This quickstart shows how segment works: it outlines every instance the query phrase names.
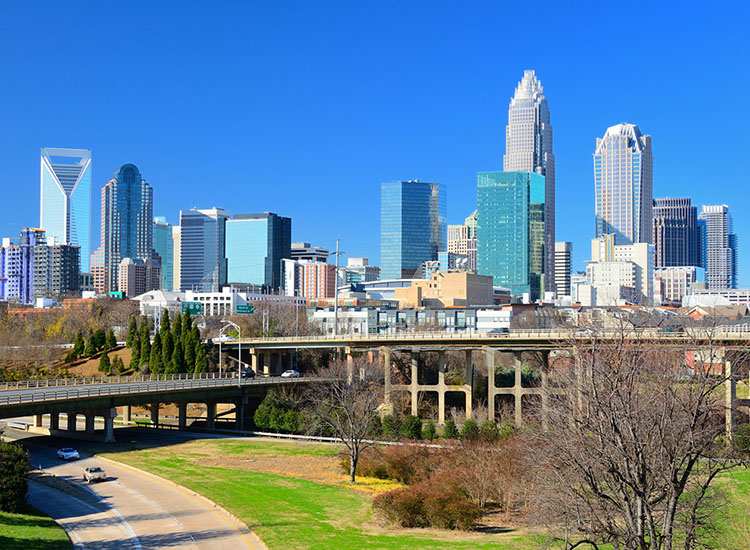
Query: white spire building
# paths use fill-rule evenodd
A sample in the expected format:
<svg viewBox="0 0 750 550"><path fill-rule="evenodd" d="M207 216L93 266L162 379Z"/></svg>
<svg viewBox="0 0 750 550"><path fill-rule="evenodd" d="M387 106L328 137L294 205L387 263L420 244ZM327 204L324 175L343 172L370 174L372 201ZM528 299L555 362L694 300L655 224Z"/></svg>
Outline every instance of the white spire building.
<svg viewBox="0 0 750 550"><path fill-rule="evenodd" d="M506 131L506 152L503 158L503 171L524 171L533 172L545 176L545 236L544 289L553 292L555 285L555 160L552 150L553 139L549 108L542 87L533 70L526 70L515 91L510 103Z"/></svg>
<svg viewBox="0 0 750 550"><path fill-rule="evenodd" d="M596 205L596 238L609 234L615 234L616 244L652 243L652 209L653 203L652 180L653 163L651 137L642 134L637 125L623 123L608 128L603 138L597 138L594 156L594 166Z"/></svg>

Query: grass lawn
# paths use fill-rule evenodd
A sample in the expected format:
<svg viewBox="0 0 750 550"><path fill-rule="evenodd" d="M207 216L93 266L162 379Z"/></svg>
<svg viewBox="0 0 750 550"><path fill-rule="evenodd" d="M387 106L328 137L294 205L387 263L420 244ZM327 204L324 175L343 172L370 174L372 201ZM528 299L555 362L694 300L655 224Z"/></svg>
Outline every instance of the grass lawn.
<svg viewBox="0 0 750 550"><path fill-rule="evenodd" d="M66 534L52 519L29 507L25 514L13 514L0 512L0 547L4 550L71 550L71 544Z"/></svg>
<svg viewBox="0 0 750 550"><path fill-rule="evenodd" d="M296 443L237 440L202 440L170 447L148 449L126 448L121 452L99 449L101 455L157 474L189 488L218 503L244 521L272 549L379 549L444 549L451 548L509 550L521 550L537 548L534 535L522 531L491 534L425 530L408 530L376 525L371 518L371 497L360 491L354 491L335 482L323 483L277 474L205 465L200 463L201 458L222 456L263 457L293 458L305 455L331 457L339 452L335 447L326 445L301 445Z"/></svg>
<svg viewBox="0 0 750 550"><path fill-rule="evenodd" d="M728 494L729 505L720 513L720 524L721 532L716 538L718 548L729 550L747 550L750 546L750 470L744 469L737 469L723 476L721 482L725 484Z"/></svg>

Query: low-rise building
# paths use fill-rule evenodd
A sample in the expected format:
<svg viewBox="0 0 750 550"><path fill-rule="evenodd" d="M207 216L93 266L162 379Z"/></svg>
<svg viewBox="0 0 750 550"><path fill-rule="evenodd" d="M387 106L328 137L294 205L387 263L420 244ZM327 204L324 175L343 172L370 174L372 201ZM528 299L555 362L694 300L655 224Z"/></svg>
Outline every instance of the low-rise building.
<svg viewBox="0 0 750 550"><path fill-rule="evenodd" d="M426 280L416 280L408 287L395 289L394 298L399 301L401 308L443 307L462 307L493 304L493 278L469 272L448 272L438 271Z"/></svg>

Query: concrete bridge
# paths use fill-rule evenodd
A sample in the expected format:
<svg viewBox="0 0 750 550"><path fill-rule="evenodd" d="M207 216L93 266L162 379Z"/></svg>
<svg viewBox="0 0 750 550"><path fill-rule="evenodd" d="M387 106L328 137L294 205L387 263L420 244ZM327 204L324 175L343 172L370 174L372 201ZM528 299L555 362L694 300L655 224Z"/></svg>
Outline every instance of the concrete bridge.
<svg viewBox="0 0 750 550"><path fill-rule="evenodd" d="M732 362L722 360L727 351L750 351L750 331L745 328L722 327L704 328L696 327L680 332L667 332L657 329L639 329L617 330L578 328L551 330L512 330L506 333L464 333L434 332L379 334L357 334L270 338L250 338L241 340L242 354L249 354L251 367L258 372L271 372L282 358L299 349L335 350L352 363L355 355L367 354L371 362L377 357L384 370L385 382L385 403L390 404L396 391L410 393L411 414L417 415L420 393L435 392L438 399L438 423L443 424L445 420L445 396L451 392L464 393L466 418L472 416L473 374L478 365L474 361L476 351L484 358L478 362L489 372L494 372L496 353L503 352L511 353L513 358L514 384L510 387L496 387L494 376L488 376L488 417L494 420L498 396L511 396L514 404L514 419L519 426L523 421L523 401L526 396L539 396L544 401L550 354L570 355L572 348L618 341L624 337L642 346L680 350L717 350L721 355L722 367L726 376L727 431L732 436L737 407L750 405L750 400L736 398L736 380L732 373ZM464 385L450 385L445 382L445 351L463 352L464 358ZM521 372L523 353L534 352L541 366L541 387L523 387ZM428 353L437 354L438 373L437 384L419 384L419 357ZM408 384L391 383L393 353L409 354L410 380ZM222 342L226 350L236 350L239 343L235 340Z"/></svg>
<svg viewBox="0 0 750 550"><path fill-rule="evenodd" d="M23 416L34 416L34 422L29 430L47 434L42 424L44 414L50 416L48 433L68 437L114 441L113 427L115 418L119 416L126 425L132 422L131 406L149 407L151 424L159 427L159 404L174 403L178 406L178 426L183 429L187 427L187 406L193 402L207 405L206 428L214 428L217 404L230 404L234 405L235 427L243 430L248 415L254 411L269 387L301 383L307 384L320 380L314 377L305 377L290 379L277 377L245 379L223 377L207 374L197 376L182 374L178 375L127 376L117 377L49 380L35 380L0 384L0 418L13 418ZM80 414L85 417L85 431L77 432L77 419ZM95 428L97 418L103 419L104 431L99 433ZM60 414L64 415L65 430L61 430Z"/></svg>

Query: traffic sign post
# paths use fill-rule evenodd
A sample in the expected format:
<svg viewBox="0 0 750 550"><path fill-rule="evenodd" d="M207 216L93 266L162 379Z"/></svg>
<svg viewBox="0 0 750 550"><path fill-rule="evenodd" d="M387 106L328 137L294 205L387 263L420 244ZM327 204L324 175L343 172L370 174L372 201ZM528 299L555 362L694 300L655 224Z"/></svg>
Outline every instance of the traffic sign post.
<svg viewBox="0 0 750 550"><path fill-rule="evenodd" d="M236 313L239 314L250 314L254 313L254 305L237 305L236 308Z"/></svg>
<svg viewBox="0 0 750 550"><path fill-rule="evenodd" d="M183 302L182 307L182 312L189 311L191 315L202 315L203 311L203 303L199 302Z"/></svg>

